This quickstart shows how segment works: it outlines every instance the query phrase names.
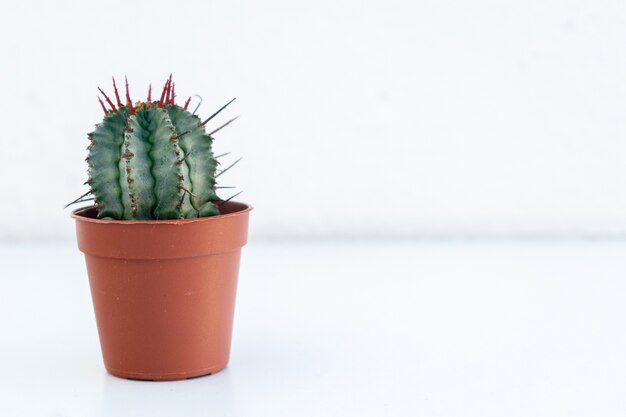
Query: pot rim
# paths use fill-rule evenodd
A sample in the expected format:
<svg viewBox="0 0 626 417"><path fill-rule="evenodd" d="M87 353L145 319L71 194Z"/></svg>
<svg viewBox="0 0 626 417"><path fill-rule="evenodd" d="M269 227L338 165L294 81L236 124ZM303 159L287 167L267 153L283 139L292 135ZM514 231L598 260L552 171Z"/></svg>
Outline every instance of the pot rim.
<svg viewBox="0 0 626 417"><path fill-rule="evenodd" d="M71 218L76 220L99 224L140 225L178 225L195 223L199 222L216 221L223 218L239 216L245 213L252 211L253 207L246 203L235 201L230 201L224 204L226 206L233 205L242 206L242 208L228 213L205 217L180 219L148 220L127 220L105 219L100 219L86 216L85 212L89 210L93 210L95 206L89 206L76 209L70 213Z"/></svg>

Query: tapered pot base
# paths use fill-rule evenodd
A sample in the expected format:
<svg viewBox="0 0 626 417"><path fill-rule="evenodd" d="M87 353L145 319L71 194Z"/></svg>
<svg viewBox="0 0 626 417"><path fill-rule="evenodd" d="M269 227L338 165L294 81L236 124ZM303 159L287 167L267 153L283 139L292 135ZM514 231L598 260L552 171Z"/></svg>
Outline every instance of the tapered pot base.
<svg viewBox="0 0 626 417"><path fill-rule="evenodd" d="M207 376L217 373L224 369L227 366L217 366L215 367L192 371L177 373L161 373L155 374L130 372L121 370L113 369L109 367L106 367L107 372L114 376L122 378L134 380L155 381L175 381Z"/></svg>

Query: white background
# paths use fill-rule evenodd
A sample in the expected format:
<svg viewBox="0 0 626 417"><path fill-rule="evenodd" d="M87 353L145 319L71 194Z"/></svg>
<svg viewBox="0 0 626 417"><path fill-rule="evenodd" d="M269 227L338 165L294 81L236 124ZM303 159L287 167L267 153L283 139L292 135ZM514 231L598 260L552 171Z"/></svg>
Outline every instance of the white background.
<svg viewBox="0 0 626 417"><path fill-rule="evenodd" d="M129 76L134 100L144 97L149 81L157 88L172 71L180 97L198 93L205 99L199 113L206 116L235 95L239 98L215 125L239 113L243 117L218 135L216 150L245 158L224 180L224 185L236 185L245 191L239 199L254 204L252 237L259 238L304 237L559 236L610 236L626 234L626 4L622 1L406 1L360 1L166 2L162 1L50 2L28 0L2 3L0 15L1 98L0 171L4 194L0 208L0 238L70 238L74 230L63 205L84 192L86 135L102 117L96 98L98 84L110 91L110 76Z"/></svg>
<svg viewBox="0 0 626 417"><path fill-rule="evenodd" d="M14 417L235 416L460 416L595 416L626 416L626 262L626 152L626 4L623 0L325 1L66 1L0 1L0 262L0 414ZM216 152L234 152L225 163L244 155L242 163L225 175L223 185L236 185L245 191L239 199L252 204L250 244L243 250L231 361L223 372L207 377L172 383L145 383L112 377L103 369L84 263L73 239L74 226L62 206L85 191L87 134L103 116L96 98L98 84L110 92L110 77L128 75L134 100L143 98L151 81L156 90L172 71L180 98L199 93L205 99L199 114L207 116L235 95L238 99L212 126L240 113L242 118L217 135Z"/></svg>

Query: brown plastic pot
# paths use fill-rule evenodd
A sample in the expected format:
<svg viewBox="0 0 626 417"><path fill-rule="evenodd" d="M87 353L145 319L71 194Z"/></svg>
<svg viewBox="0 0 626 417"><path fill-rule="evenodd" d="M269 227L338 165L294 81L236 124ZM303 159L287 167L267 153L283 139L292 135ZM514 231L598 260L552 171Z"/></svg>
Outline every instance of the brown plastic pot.
<svg viewBox="0 0 626 417"><path fill-rule="evenodd" d="M234 309L241 249L247 241L248 219L251 207L238 202L229 202L221 206L222 215L196 219L140 221L97 220L94 208L78 209L71 214L76 221L78 246L85 256L96 319L104 362L107 371L119 377L147 380L177 380L215 373L225 368L229 360Z"/></svg>

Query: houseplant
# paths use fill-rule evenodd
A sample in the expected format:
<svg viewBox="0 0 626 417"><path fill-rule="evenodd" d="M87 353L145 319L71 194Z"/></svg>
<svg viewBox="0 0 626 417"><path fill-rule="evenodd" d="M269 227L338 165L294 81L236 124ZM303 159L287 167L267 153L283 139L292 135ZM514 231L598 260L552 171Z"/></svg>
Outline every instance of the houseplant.
<svg viewBox="0 0 626 417"><path fill-rule="evenodd" d="M230 167L220 171L212 150L213 134L231 121L207 134L205 126L233 100L203 121L194 112L188 111L189 99L181 106L176 103L175 87L170 75L158 99L152 100L150 88L147 101L132 103L127 82L125 102L121 101L118 89L113 79L115 104L100 88L104 101L99 97L105 116L89 136L88 158L89 192L74 202L94 200L94 205L74 211L79 249L84 252L105 367L114 376L150 380L175 380L215 373L225 367L229 358L233 315L241 248L246 242L250 207L245 204L218 198L216 178Z"/></svg>

